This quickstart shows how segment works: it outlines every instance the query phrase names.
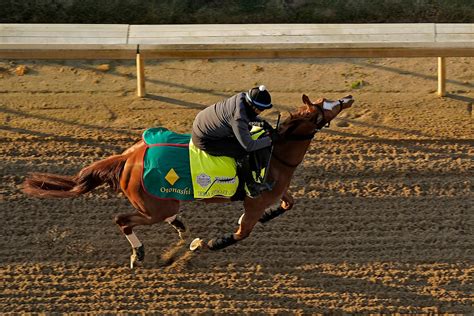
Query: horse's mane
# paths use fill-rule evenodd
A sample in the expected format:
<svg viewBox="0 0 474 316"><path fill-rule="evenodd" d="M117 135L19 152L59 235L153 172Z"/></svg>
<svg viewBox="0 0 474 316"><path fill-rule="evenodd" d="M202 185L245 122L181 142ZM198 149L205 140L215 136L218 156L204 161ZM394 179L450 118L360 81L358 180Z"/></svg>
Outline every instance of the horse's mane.
<svg viewBox="0 0 474 316"><path fill-rule="evenodd" d="M307 121L311 120L320 114L316 113L318 112L314 112L308 111L308 110L306 106L301 106L303 107L300 107L296 110L292 112L289 112L289 117L285 119L285 121L281 123L280 129L281 136L285 136L288 132L294 130L293 126L302 122L303 121Z"/></svg>

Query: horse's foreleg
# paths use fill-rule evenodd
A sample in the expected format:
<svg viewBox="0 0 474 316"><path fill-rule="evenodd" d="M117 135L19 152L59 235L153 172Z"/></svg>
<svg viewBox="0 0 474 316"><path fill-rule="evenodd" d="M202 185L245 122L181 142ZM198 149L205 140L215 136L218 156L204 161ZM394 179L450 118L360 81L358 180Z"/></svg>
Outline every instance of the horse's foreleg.
<svg viewBox="0 0 474 316"><path fill-rule="evenodd" d="M290 193L287 190L283 195L281 199L281 203L277 209L267 209L259 220L259 222L264 223L265 223L281 215L292 208L294 204L294 200Z"/></svg>
<svg viewBox="0 0 474 316"><path fill-rule="evenodd" d="M238 230L233 234L229 234L219 238L213 239L208 242L207 247L212 250L217 250L222 249L244 239L249 236L253 228L263 214L264 208L258 201L252 200L247 199L244 203L245 211L243 216L240 221Z"/></svg>

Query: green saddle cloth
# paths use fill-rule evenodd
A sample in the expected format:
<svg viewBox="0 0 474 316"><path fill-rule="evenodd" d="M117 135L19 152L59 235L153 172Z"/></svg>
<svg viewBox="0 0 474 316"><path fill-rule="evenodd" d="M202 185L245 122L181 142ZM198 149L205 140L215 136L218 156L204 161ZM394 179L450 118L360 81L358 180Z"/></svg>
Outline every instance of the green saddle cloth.
<svg viewBox="0 0 474 316"><path fill-rule="evenodd" d="M143 139L147 146L143 160L143 174L142 178L145 191L158 198L165 199L172 199L184 201L189 200L194 200L190 169L189 150L190 134L181 134L175 133L165 128L148 128L143 134Z"/></svg>

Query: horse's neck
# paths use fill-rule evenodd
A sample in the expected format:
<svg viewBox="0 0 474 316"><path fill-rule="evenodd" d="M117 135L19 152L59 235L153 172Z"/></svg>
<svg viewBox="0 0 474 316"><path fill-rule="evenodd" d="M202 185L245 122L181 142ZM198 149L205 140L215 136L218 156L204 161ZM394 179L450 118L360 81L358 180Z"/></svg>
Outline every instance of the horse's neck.
<svg viewBox="0 0 474 316"><path fill-rule="evenodd" d="M306 153L311 142L311 140L303 141L296 141L298 142L293 141L285 142L275 145L274 149L274 153L277 157L288 165L292 165L296 166L297 164L301 163Z"/></svg>
<svg viewBox="0 0 474 316"><path fill-rule="evenodd" d="M286 142L275 145L272 160L277 161L277 163L271 163L270 173L272 174L273 180L282 184L289 185L289 181L290 182L297 165L302 162L303 158L307 151L311 140L306 141L292 142Z"/></svg>

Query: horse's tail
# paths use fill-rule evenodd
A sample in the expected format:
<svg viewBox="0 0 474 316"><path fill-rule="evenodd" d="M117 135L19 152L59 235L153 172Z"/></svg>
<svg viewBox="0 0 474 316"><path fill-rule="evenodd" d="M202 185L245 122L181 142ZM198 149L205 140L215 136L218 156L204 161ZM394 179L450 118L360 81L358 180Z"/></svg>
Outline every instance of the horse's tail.
<svg viewBox="0 0 474 316"><path fill-rule="evenodd" d="M67 176L43 173L36 173L32 174L26 178L23 184L23 192L32 196L48 198L62 198L75 197L90 191L104 183L108 183L113 189L118 190L120 186L120 176L123 168L129 155L115 155L92 164L84 168L75 176Z"/></svg>

